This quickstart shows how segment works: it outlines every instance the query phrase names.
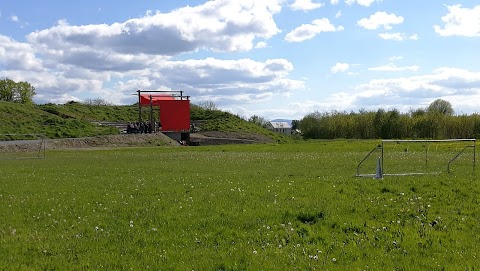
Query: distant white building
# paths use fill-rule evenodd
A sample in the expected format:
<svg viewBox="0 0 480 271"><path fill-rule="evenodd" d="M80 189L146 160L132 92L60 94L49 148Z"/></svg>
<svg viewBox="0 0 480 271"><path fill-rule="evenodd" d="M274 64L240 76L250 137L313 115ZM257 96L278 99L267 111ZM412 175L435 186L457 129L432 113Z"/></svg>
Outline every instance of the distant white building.
<svg viewBox="0 0 480 271"><path fill-rule="evenodd" d="M269 129L275 132L287 135L290 135L292 131L292 128L290 124L286 122L270 122Z"/></svg>

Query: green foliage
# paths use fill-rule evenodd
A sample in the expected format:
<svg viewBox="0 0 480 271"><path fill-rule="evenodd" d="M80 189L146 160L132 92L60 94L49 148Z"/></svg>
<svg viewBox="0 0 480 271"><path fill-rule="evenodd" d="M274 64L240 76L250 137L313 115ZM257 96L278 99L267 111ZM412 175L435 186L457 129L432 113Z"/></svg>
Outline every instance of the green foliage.
<svg viewBox="0 0 480 271"><path fill-rule="evenodd" d="M16 103L6 102L0 102L0 116L1 120L0 127L0 133L5 134L19 134L36 133L43 134L49 138L67 138L93 136L97 135L118 134L119 132L116 128L104 126L100 126L91 122L91 120L97 120L97 117L105 120L111 120L125 115L120 111L123 111L125 107L103 108L103 110L89 106L77 104L55 105L51 104L43 105L24 105ZM129 108L124 111L129 111Z"/></svg>
<svg viewBox="0 0 480 271"><path fill-rule="evenodd" d="M435 114L436 113L442 115L449 116L453 115L454 111L452 105L447 101L441 99L437 99L430 104L427 109L427 112Z"/></svg>
<svg viewBox="0 0 480 271"><path fill-rule="evenodd" d="M219 118L224 118L230 115L229 113L215 109L206 109L203 107L193 104L191 104L190 110L190 119L193 120L213 120Z"/></svg>
<svg viewBox="0 0 480 271"><path fill-rule="evenodd" d="M251 123L255 124L263 128L268 128L270 124L270 122L263 117L255 115L253 115L247 120L250 124Z"/></svg>
<svg viewBox="0 0 480 271"><path fill-rule="evenodd" d="M32 103L33 96L35 95L35 89L30 83L22 81L20 82L16 82L10 79L6 78L0 81L0 101L15 102L15 103L30 104Z"/></svg>
<svg viewBox="0 0 480 271"><path fill-rule="evenodd" d="M299 124L303 137L309 139L332 139L339 138L362 139L372 139L376 138L391 139L421 138L426 139L467 138L479 138L480 117L478 114L466 115L445 115L437 111L425 110L417 110L406 113L401 113L395 109L387 111L379 108L376 112L361 110L357 113L353 112L349 113L343 112L321 113L317 112L309 114L302 119Z"/></svg>
<svg viewBox="0 0 480 271"><path fill-rule="evenodd" d="M125 106L120 106L94 105L71 102L63 105L50 104L42 105L38 105L39 109L64 118L73 118L94 121L132 121L138 119L138 107L133 105Z"/></svg>
<svg viewBox="0 0 480 271"><path fill-rule="evenodd" d="M119 132L116 128L98 125L94 122L101 121L121 121L125 122L138 120L138 109L137 105L120 106L100 105L89 105L75 102L71 102L61 105L54 104L36 105L21 105L16 103L0 102L0 133L44 133L48 138L79 137L112 134L118 134ZM201 130L206 131L222 131L246 133L253 133L267 136L278 142L289 142L291 139L283 135L278 134L248 122L239 117L223 111L206 109L192 104L191 109L191 120L202 120ZM148 110L142 110L142 119L148 119Z"/></svg>
<svg viewBox="0 0 480 271"><path fill-rule="evenodd" d="M475 270L479 268L478 251L480 224L478 173L465 172L451 175L389 177L382 180L353 178L355 165L375 142L343 141L338 140L291 144L161 148L136 148L105 150L47 151L47 159L1 161L0 170L0 270L65 270L74 269L97 270L415 270Z"/></svg>
<svg viewBox="0 0 480 271"><path fill-rule="evenodd" d="M202 121L201 128L202 131L219 131L234 132L258 134L267 136L278 142L290 142L292 139L284 135L271 131L252 122L246 121L238 116L234 115L230 113L217 110L206 109L196 105L191 105L191 120L198 120Z"/></svg>

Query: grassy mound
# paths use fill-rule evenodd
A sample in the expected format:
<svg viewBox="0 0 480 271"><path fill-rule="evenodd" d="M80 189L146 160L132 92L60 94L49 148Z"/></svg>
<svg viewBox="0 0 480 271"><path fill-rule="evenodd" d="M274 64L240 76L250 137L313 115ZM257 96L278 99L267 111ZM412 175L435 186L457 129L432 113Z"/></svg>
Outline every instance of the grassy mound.
<svg viewBox="0 0 480 271"><path fill-rule="evenodd" d="M54 104L36 105L27 105L15 103L4 102L0 102L0 134L18 134L37 133L44 134L49 138L74 138L118 134L119 130L115 128L106 126L99 125L95 122L101 121L118 122L134 121L138 119L138 109L137 105L114 106L103 105L101 106L89 105L73 102L61 105ZM209 110L192 104L191 109L191 121L201 120L201 131L213 131L234 132L246 134L258 134L271 138L276 142L288 142L289 138L258 126L230 113L217 110ZM142 119L148 119L148 110L142 110Z"/></svg>

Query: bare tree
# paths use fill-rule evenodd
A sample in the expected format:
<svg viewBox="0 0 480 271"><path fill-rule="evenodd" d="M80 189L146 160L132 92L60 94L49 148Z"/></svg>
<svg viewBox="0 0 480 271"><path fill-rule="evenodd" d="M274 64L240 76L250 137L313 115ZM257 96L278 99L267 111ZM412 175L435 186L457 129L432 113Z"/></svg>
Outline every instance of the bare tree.
<svg viewBox="0 0 480 271"><path fill-rule="evenodd" d="M202 102L198 104L198 106L206 110L218 110L218 109L214 102L212 101L204 101L206 102Z"/></svg>
<svg viewBox="0 0 480 271"><path fill-rule="evenodd" d="M87 105L96 106L110 106L114 104L103 99L97 98L94 99L87 99L83 101L83 104Z"/></svg>

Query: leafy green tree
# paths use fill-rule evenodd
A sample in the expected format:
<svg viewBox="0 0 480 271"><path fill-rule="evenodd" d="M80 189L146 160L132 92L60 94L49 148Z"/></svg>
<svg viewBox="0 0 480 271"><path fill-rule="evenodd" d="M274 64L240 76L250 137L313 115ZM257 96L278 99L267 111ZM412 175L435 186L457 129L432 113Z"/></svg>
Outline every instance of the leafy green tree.
<svg viewBox="0 0 480 271"><path fill-rule="evenodd" d="M449 116L453 115L454 113L453 107L452 106L450 102L440 99L438 99L434 101L428 106L427 111L429 113L438 113L442 115Z"/></svg>
<svg viewBox="0 0 480 271"><path fill-rule="evenodd" d="M0 100L9 102L13 102L15 85L16 84L13 80L6 78L2 80L0 80Z"/></svg>
<svg viewBox="0 0 480 271"><path fill-rule="evenodd" d="M386 115L385 117L386 113L384 109L381 108L376 111L374 118L373 123L375 134L375 138L383 138L383 136L382 132L383 132L382 128L386 120L385 121Z"/></svg>
<svg viewBox="0 0 480 271"><path fill-rule="evenodd" d="M36 93L35 94L35 89L30 83L23 81L17 83L10 79L6 78L0 81L0 100L10 102L15 102L24 104L28 104L33 103L33 97Z"/></svg>
<svg viewBox="0 0 480 271"><path fill-rule="evenodd" d="M321 138L320 135L320 122L319 120L322 114L317 111L316 112L308 114L299 122L299 127L302 132L302 136L307 139L316 139Z"/></svg>
<svg viewBox="0 0 480 271"><path fill-rule="evenodd" d="M23 104L29 104L33 103L33 97L36 93L35 94L35 89L30 83L22 81L22 82L17 83L16 95L17 97L18 102L22 103Z"/></svg>
<svg viewBox="0 0 480 271"><path fill-rule="evenodd" d="M263 117L255 115L252 115L247 121L251 123L253 123L259 126L264 128L268 128L270 122Z"/></svg>
<svg viewBox="0 0 480 271"><path fill-rule="evenodd" d="M291 124L292 128L292 131L295 130L299 129L299 122L301 121L297 120L292 120Z"/></svg>

